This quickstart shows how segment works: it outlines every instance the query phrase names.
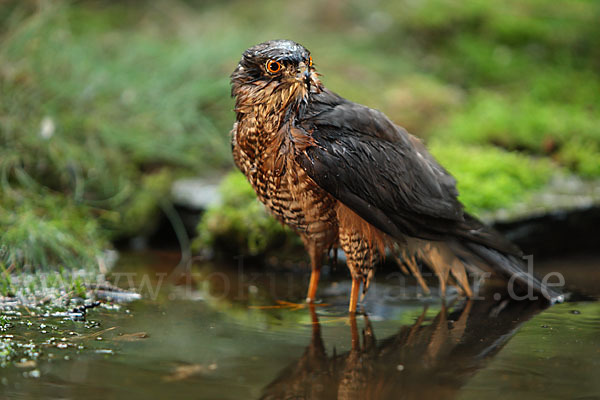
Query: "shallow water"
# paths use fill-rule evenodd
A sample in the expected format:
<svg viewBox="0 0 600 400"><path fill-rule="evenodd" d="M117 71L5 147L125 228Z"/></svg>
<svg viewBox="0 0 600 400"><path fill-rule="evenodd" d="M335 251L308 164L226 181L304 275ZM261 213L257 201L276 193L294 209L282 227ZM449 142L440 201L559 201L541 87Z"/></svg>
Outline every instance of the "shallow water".
<svg viewBox="0 0 600 400"><path fill-rule="evenodd" d="M318 291L326 304L311 308L283 304L284 308L275 308L278 299L301 302L309 276L299 271L267 272L239 265L230 266L196 265L178 275L171 272L179 260L168 252L124 256L115 271L121 274L118 286L140 288L144 298L131 304L90 309L85 323L59 317L13 317L2 335L11 335L15 343L34 343L40 355L0 369L0 394L7 398L200 398L204 399L279 398L441 398L445 399L518 398L542 399L555 398L600 399L600 302L594 301L564 303L547 308L538 303L483 300L468 302L448 299L445 306L438 297L423 297L415 284L396 273L381 274L365 299L366 316L349 317L345 311L349 284L345 274L325 274ZM561 270L570 285L581 288L587 296L599 297L597 257L561 260L540 264L538 271Z"/></svg>

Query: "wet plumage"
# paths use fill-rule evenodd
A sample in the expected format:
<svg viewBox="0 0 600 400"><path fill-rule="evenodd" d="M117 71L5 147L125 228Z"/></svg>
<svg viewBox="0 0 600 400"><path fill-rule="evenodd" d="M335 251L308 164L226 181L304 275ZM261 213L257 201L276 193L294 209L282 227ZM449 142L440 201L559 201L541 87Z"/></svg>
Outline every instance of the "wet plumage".
<svg viewBox="0 0 600 400"><path fill-rule="evenodd" d="M454 284L463 294L472 295L466 272L492 271L509 276L524 269L518 248L465 212L459 200L454 178L434 159L419 140L389 120L383 113L349 101L326 89L318 78L309 52L302 46L289 40L276 40L257 45L247 50L231 77L237 119L232 132L232 149L236 165L246 176L260 199L279 221L292 227L302 238L311 258L312 273L307 300L314 300L323 256L329 249L340 247L346 254L353 282L349 311L355 310L359 284L365 292L373 276L375 263L388 252L397 255L417 278L424 289L428 290L417 267L417 259L425 262L438 276L443 292L448 284ZM517 279L552 298L560 296L529 275L520 274Z"/></svg>

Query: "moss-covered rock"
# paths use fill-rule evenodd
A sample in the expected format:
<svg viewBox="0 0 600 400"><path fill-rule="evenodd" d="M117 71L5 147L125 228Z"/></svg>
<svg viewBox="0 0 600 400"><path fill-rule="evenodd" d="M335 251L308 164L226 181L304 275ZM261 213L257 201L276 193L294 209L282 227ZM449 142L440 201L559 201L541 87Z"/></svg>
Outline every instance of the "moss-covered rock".
<svg viewBox="0 0 600 400"><path fill-rule="evenodd" d="M460 201L464 204L467 210L476 214L504 208L508 209L516 202L523 201L530 195L548 183L553 174L557 174L560 170L547 159L533 158L522 153L510 152L489 146L466 145L455 143L444 143L440 140L433 140L430 146L430 150L441 164L456 178Z"/></svg>
<svg viewBox="0 0 600 400"><path fill-rule="evenodd" d="M445 144L438 140L433 142L429 148L438 159L458 180L459 197L469 212L482 213L510 207L517 202L521 202L548 183L552 175L561 171L549 161L544 159L537 159L521 154L508 152L497 148L453 143ZM275 251L280 252L287 246L301 244L294 233L277 222L257 199L254 191L244 177L239 171L233 171L225 177L220 186L222 197L222 203L213 205L204 215L198 227L199 236L195 243L195 249L217 249L227 251L234 254L261 255Z"/></svg>
<svg viewBox="0 0 600 400"><path fill-rule="evenodd" d="M279 253L284 252L286 248L299 244L297 237L290 229L281 225L275 218L268 214L263 204L259 202L254 191L241 172L233 171L225 177L220 185L221 203L214 205L208 209L202 218L198 226L199 235L193 244L194 250L208 249L229 252L230 254L256 256L272 251Z"/></svg>

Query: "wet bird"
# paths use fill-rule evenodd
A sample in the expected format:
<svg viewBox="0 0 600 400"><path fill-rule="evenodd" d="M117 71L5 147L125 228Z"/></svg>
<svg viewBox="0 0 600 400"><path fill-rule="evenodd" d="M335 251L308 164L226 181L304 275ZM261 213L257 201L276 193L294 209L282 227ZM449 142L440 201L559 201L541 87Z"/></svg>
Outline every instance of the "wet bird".
<svg viewBox="0 0 600 400"><path fill-rule="evenodd" d="M374 274L374 265L389 252L413 273L425 291L429 291L418 267L419 260L429 266L438 277L442 294L450 283L466 296L473 295L466 272L493 273L513 278L523 287L530 287L553 302L562 296L525 271L520 251L517 247L464 211L457 197L456 181L433 157L419 140L378 111L345 99L323 87L309 51L298 43L288 40L273 40L256 45L246 50L231 76L232 95L235 99L236 120L232 130L232 151L235 164L245 175L260 199L280 222L289 226L299 234L310 256L312 269L307 298L308 302L314 302L324 255L330 250L340 248L344 251L352 278L349 311L355 313L361 284L365 293Z"/></svg>

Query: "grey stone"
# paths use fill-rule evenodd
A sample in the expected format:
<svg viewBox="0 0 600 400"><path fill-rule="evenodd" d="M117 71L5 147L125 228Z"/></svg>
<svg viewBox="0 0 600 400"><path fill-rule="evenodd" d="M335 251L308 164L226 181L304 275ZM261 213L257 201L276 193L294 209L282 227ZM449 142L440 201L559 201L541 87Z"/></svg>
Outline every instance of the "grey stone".
<svg viewBox="0 0 600 400"><path fill-rule="evenodd" d="M174 205L188 208L188 209L200 211L206 210L211 205L220 203L221 197L218 191L218 179L188 178L184 178L175 181L171 188L171 195Z"/></svg>

